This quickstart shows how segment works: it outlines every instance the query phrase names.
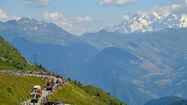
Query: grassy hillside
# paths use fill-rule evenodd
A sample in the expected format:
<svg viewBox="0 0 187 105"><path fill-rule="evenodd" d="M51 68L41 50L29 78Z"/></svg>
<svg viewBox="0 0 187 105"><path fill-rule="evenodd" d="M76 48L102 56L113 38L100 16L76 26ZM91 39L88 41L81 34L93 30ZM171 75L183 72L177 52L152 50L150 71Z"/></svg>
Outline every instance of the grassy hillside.
<svg viewBox="0 0 187 105"><path fill-rule="evenodd" d="M22 57L19 51L17 51L14 47L9 44L1 37L0 38L0 70L6 69L7 70L30 70L28 71L35 70L41 70L44 69L40 66L34 65L33 64L26 61L25 58Z"/></svg>
<svg viewBox="0 0 187 105"><path fill-rule="evenodd" d="M92 86L85 86L80 84L76 84L72 82L67 82L63 88L56 93L51 97L50 101L62 101L62 102L74 105L125 105L125 104L120 102L119 100L115 99L106 93L102 91L102 90Z"/></svg>
<svg viewBox="0 0 187 105"><path fill-rule="evenodd" d="M118 100L114 98L107 93L104 92L100 89L96 87L88 85L81 85L81 89L82 89L90 95L93 96L98 96L96 98L101 101L104 102L105 102L106 105L125 105Z"/></svg>
<svg viewBox="0 0 187 105"><path fill-rule="evenodd" d="M32 87L36 84L41 84L39 85L44 86L44 82L45 83L41 78L33 77L28 77L13 75L8 75L0 74L0 105L20 105L19 101L21 97L27 99L29 98Z"/></svg>

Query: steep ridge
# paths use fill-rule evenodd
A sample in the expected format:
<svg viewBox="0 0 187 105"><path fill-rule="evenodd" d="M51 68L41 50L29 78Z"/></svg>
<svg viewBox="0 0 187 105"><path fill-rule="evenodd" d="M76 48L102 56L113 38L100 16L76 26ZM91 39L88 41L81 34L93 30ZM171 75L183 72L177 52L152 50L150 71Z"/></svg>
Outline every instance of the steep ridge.
<svg viewBox="0 0 187 105"><path fill-rule="evenodd" d="M0 70L5 70L3 69L12 70L38 70L40 71L45 70L43 68L36 65L34 65L31 63L27 62L25 58L23 57L22 56L19 51L9 44L1 37L0 38L0 53L1 51L0 56Z"/></svg>

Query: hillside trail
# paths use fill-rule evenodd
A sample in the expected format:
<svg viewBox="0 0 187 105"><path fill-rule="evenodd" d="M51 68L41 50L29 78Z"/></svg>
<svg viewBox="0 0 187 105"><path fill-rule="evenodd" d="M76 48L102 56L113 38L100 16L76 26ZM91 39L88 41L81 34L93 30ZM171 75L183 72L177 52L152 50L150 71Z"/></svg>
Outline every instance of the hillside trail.
<svg viewBox="0 0 187 105"><path fill-rule="evenodd" d="M55 84L53 88L53 91L49 91L44 88L42 91L41 97L39 98L37 103L31 103L31 98L23 102L21 102L21 105L41 105L43 103L47 102L49 97L53 94L54 94L54 92L58 90L58 89L64 85L65 81L64 79L58 77L50 75L50 77L48 74L42 73L38 73L37 71L37 74L29 72L19 71L3 70L2 71L1 69L0 74L11 74L25 76L33 76L43 78L47 80L52 79L55 81L58 79L59 79L60 82L61 80L61 86L57 86L60 84Z"/></svg>
<svg viewBox="0 0 187 105"><path fill-rule="evenodd" d="M48 101L48 99L53 93L54 95L54 93L58 88L59 90L59 88L58 84L55 84L52 91L47 91L49 90L43 89L42 92L41 97L39 98L37 103L31 103L31 99L25 100L27 101L22 102L22 105L41 105L43 102L43 104ZM49 76L51 77L48 76L48 79L49 78L54 80L55 82L57 79L57 77L53 76ZM61 82L64 82L62 81L64 80L60 79ZM63 85L62 83L61 87Z"/></svg>
<svg viewBox="0 0 187 105"><path fill-rule="evenodd" d="M41 105L42 102L44 98L45 100L47 96L48 97L49 97L51 93L49 91L43 90L42 93L41 97L39 98L38 103L31 103L31 99L27 99L29 100L23 102L22 105Z"/></svg>

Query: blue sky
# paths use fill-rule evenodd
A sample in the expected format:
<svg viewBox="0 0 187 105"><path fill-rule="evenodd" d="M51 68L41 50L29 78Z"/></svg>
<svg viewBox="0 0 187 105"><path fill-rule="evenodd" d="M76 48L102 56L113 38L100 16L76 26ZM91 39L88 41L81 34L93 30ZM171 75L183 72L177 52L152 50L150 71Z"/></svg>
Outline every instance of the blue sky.
<svg viewBox="0 0 187 105"><path fill-rule="evenodd" d="M86 31L96 31L105 27L111 26L117 24L123 20L122 16L129 13L133 14L141 10L144 11L149 11L159 7L166 7L171 5L177 0L1 0L0 3L0 9L4 12L5 12L7 16L11 16L26 17L53 22L64 28L68 31L76 34L80 34ZM181 1L183 0L179 0L177 1Z"/></svg>

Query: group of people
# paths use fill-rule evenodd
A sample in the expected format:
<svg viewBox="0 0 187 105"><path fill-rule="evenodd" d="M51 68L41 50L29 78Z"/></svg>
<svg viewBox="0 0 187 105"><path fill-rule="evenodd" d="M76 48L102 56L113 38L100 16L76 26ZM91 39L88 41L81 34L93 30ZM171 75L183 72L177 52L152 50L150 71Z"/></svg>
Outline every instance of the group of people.
<svg viewBox="0 0 187 105"><path fill-rule="evenodd" d="M42 90L40 85L35 85L32 90L31 95L32 97L31 102L37 103L38 102L38 98L41 97L42 91Z"/></svg>
<svg viewBox="0 0 187 105"><path fill-rule="evenodd" d="M46 86L45 87L45 91L48 91L48 94L42 97L41 97L42 95L42 87L39 85L35 85L32 90L30 94L31 96L31 102L25 101L27 102L20 101L22 104L27 105L31 105L31 103L38 103L39 99L41 98L41 103L43 103L45 105L65 105L61 103L63 102L48 102L49 97L51 97L54 91L55 91L61 87L66 81L63 77L63 76L58 75L54 73L48 72L37 72L29 71L15 70L17 71L11 70L1 70L0 73L1 74L17 75L26 76L33 76L43 78L41 79L45 81L47 80ZM48 86L52 88L49 91L47 88Z"/></svg>
<svg viewBox="0 0 187 105"><path fill-rule="evenodd" d="M48 99L52 96L53 92L60 88L65 82L63 77L57 76L53 76L49 75L44 78L47 79L47 82L45 86L45 91L49 92L47 94L47 96L46 94L43 98L42 96L41 102L46 105L64 105L62 104L48 104L51 102L48 102ZM31 99L31 103L37 103L39 99L40 98L42 93L41 86L37 85L36 84L33 88L32 92L31 93L32 98Z"/></svg>

